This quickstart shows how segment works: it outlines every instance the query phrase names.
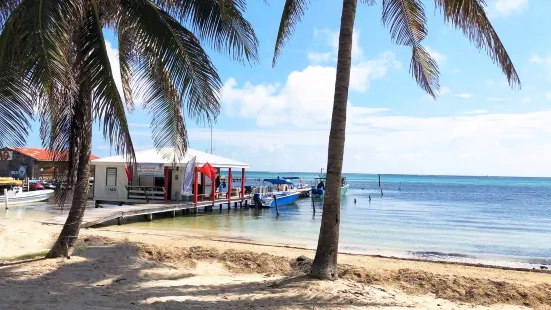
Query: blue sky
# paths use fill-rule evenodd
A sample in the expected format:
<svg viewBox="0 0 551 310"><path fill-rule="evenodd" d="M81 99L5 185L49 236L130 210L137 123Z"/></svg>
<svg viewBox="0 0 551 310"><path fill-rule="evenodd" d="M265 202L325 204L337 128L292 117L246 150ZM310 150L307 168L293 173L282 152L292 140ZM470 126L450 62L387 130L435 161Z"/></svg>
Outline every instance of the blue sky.
<svg viewBox="0 0 551 310"><path fill-rule="evenodd" d="M500 71L484 53L479 51L458 31L446 25L440 13L434 10L433 1L425 1L430 33L423 43L441 66L441 94L437 101L432 100L416 84L409 73L410 49L392 44L387 29L381 25L381 6L359 5L356 22L344 166L344 172L384 173L545 176L551 176L551 40L547 34L551 22L546 13L551 9L551 2L540 0L487 0L489 14L519 73L523 86L520 91L510 89ZM260 64L251 66L234 63L223 55L210 52L224 83L221 113L213 130L214 153L250 163L253 170L268 171L318 171L326 166L328 133L332 105L337 37L342 2L325 0L313 2L302 23L298 27L275 68L270 65L283 0L266 5L261 1L250 1L247 17L254 27L260 40ZM148 114L139 109L129 116L133 138L138 150L152 147ZM210 147L210 130L188 120L191 148L205 150ZM100 156L109 156L110 150L97 127L94 132L93 153ZM111 61L116 62L117 44L112 35L108 34ZM40 146L36 127L34 136L29 139L29 146Z"/></svg>

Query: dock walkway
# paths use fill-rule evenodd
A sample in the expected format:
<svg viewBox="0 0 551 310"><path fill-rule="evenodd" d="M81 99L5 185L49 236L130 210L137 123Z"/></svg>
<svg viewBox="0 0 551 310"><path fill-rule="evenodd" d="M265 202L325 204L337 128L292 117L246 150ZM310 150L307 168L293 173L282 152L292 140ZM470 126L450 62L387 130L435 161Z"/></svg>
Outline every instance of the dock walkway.
<svg viewBox="0 0 551 310"><path fill-rule="evenodd" d="M81 227L90 227L114 220L118 220L120 226L126 218L137 216L146 216L147 220L152 220L153 214L168 213L175 218L177 210L186 213L195 213L201 208L207 210L213 207L212 201L199 202L195 204L191 202L180 202L168 201L168 202L127 205L117 206L119 205L101 204L99 208L94 208L86 209ZM232 198L229 204L227 199L215 201L214 205L219 205L221 210L223 204L227 204L230 209L232 202L236 208L238 203L242 206L249 207L250 197L243 198ZM64 225L67 218L67 214L63 214L40 222L44 224Z"/></svg>

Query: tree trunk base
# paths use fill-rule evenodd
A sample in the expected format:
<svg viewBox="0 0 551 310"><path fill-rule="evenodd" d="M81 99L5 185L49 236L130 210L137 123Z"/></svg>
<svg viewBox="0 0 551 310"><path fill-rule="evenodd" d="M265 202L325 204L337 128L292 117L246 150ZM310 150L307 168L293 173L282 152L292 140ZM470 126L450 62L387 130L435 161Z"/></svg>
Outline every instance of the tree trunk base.
<svg viewBox="0 0 551 310"><path fill-rule="evenodd" d="M60 243L59 238L45 257L49 259L53 258L66 257L66 258L70 257L69 252L69 245L65 242L61 242Z"/></svg>
<svg viewBox="0 0 551 310"><path fill-rule="evenodd" d="M315 261L311 268L309 275L309 277L321 280L329 280L333 281L338 279L338 272L337 268L328 262L323 262L326 263L319 266Z"/></svg>

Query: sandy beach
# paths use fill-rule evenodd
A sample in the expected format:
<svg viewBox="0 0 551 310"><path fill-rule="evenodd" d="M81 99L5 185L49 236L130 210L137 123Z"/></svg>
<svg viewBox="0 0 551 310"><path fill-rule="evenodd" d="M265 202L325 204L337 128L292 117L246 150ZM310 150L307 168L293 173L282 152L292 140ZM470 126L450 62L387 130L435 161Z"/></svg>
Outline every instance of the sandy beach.
<svg viewBox="0 0 551 310"><path fill-rule="evenodd" d="M340 280L333 282L310 280L305 275L315 251L287 245L254 243L246 240L229 239L188 233L139 230L121 226L82 230L79 242L70 258L49 260L33 259L31 254L47 250L60 230L60 226L49 226L26 220L0 219L0 308L21 309L127 309L215 308L228 309L383 309L419 308L428 309L551 309L551 273L536 271L523 271L356 255L339 255Z"/></svg>

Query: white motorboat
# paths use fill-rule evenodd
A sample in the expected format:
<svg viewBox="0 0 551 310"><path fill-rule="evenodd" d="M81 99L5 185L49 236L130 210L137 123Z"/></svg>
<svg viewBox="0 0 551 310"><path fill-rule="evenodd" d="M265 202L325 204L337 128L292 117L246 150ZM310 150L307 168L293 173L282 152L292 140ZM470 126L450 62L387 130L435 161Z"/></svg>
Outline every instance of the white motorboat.
<svg viewBox="0 0 551 310"><path fill-rule="evenodd" d="M23 191L22 181L11 179L13 178L0 178L0 207L5 205L6 196L7 194L8 206L25 204L43 201L47 200L54 194L54 190L48 189L32 191Z"/></svg>

